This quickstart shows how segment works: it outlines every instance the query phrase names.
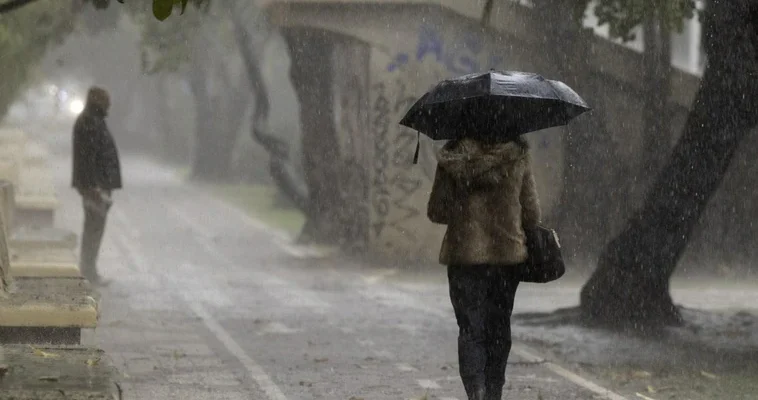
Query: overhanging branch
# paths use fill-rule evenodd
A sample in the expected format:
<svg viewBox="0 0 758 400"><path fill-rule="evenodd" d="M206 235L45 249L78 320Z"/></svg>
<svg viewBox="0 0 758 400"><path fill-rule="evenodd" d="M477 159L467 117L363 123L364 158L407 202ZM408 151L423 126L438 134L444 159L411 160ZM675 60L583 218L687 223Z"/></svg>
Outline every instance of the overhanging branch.
<svg viewBox="0 0 758 400"><path fill-rule="evenodd" d="M0 4L0 14L4 14L15 10L21 7L34 2L38 0L11 0Z"/></svg>

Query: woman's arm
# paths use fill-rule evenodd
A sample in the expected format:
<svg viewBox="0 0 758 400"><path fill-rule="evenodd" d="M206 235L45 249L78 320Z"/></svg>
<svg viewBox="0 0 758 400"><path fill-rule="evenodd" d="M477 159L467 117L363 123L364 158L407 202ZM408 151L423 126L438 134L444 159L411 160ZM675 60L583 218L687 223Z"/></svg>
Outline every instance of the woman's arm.
<svg viewBox="0 0 758 400"><path fill-rule="evenodd" d="M526 167L524 173L522 187L520 195L520 200L522 208L522 223L524 227L529 228L536 227L541 221L541 213L536 185L532 171L531 157L527 155L526 162Z"/></svg>
<svg viewBox="0 0 758 400"><path fill-rule="evenodd" d="M449 220L450 207L449 200L451 195L452 181L447 172L439 167L437 167L433 186L428 203L427 212L428 218L433 222L439 224L448 224Z"/></svg>

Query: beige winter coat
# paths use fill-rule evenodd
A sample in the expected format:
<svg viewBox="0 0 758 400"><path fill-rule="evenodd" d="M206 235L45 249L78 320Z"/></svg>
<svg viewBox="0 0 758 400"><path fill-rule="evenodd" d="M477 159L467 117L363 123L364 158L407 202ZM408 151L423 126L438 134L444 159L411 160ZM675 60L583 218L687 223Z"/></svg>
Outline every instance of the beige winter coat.
<svg viewBox="0 0 758 400"><path fill-rule="evenodd" d="M532 227L540 222L540 211L535 184L531 169L531 161L527 144L514 142L495 144L485 144L468 139L451 141L441 151L432 192L429 200L427 215L432 222L448 225L438 261L444 265L515 265L523 262L528 258L523 227Z"/></svg>

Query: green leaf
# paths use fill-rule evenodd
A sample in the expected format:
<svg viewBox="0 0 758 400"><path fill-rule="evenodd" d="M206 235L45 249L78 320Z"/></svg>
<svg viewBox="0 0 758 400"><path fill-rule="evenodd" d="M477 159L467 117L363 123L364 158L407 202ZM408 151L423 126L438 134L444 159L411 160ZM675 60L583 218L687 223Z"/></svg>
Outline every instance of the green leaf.
<svg viewBox="0 0 758 400"><path fill-rule="evenodd" d="M163 21L167 19L171 15L173 8L174 4L174 0L153 0L153 14L158 20Z"/></svg>
<svg viewBox="0 0 758 400"><path fill-rule="evenodd" d="M696 0L598 0L593 2L592 8L598 19L598 26L608 25L610 36L625 41L635 40L633 30L641 24L647 21L654 21L675 32L679 32L683 29L685 20L693 17L696 11ZM576 15L581 16L588 2L584 0L578 3L582 6L581 12ZM578 22L582 21L581 17Z"/></svg>
<svg viewBox="0 0 758 400"><path fill-rule="evenodd" d="M181 0L181 15L183 15L185 11L188 4L189 0Z"/></svg>

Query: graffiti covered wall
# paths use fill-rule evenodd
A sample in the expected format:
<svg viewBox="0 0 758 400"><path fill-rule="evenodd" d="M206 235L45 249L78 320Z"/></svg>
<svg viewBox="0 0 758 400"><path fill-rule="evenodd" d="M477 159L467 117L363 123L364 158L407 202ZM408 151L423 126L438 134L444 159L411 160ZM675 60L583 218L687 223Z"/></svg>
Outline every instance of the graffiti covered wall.
<svg viewBox="0 0 758 400"><path fill-rule="evenodd" d="M418 132L399 126L398 122L417 98L442 79L492 68L532 70L530 62L508 45L502 37L491 31L484 31L477 21L466 18L439 7L381 7L382 19L378 8L369 13L356 7L335 8L328 12L304 8L300 15L291 10L287 13L289 23L337 33L332 57L334 123L339 145L340 162L350 171L350 178L341 177L340 185L354 235L349 247L398 258L436 260L444 229L429 222L426 216L426 207L437 163L436 153L442 143L435 143L421 135L419 164L412 164ZM537 179L544 210L548 213L561 189L563 155L560 135L537 133L528 137L533 143Z"/></svg>
<svg viewBox="0 0 758 400"><path fill-rule="evenodd" d="M443 233L442 227L431 224L426 217L426 206L437 162L436 154L441 144L421 137L421 148L418 165L412 165L418 133L397 123L418 97L442 79L492 68L507 69L507 62L503 52L478 29L471 27L467 30L453 24L420 24L415 39L409 43L398 43L397 48L387 51L374 47L371 52L369 126L373 143L373 160L371 168L370 197L370 240L374 249L414 258L435 259ZM553 166L550 171L539 171L539 175L554 175L562 172L554 163L563 161L560 151L550 153L549 148L558 148L554 140L543 134L529 139L535 144L535 163ZM437 29L438 25L447 29Z"/></svg>

